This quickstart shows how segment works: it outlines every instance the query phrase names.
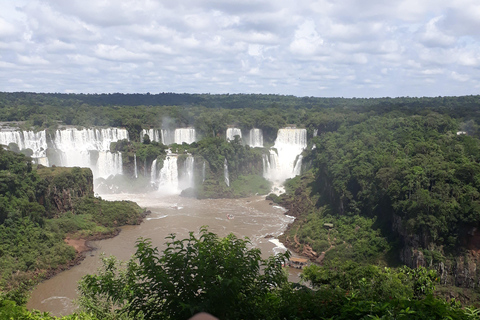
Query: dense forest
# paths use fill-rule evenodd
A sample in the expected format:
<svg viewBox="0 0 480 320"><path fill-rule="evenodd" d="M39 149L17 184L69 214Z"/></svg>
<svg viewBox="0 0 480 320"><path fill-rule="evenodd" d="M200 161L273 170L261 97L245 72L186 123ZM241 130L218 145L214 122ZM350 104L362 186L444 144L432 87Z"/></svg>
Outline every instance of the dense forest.
<svg viewBox="0 0 480 320"><path fill-rule="evenodd" d="M261 176L262 150L242 145L240 141L226 142L224 137L226 129L233 126L246 130L258 128L263 130L266 147L272 147L279 129L288 126L307 129L309 143L303 154L302 174L285 182L286 193L281 195L270 194L267 198L284 206L297 218L282 237L289 248L308 256L319 264L304 271L304 277L315 289L295 288L283 280L273 283L256 304L239 306L261 314L267 310L286 319L336 318L343 319L368 317L387 318L414 318L437 317L424 310L437 309L452 318L465 319L478 317L478 310L460 308L456 301L467 304L479 304L480 223L480 96L415 98L344 99L267 95L151 94L64 94L0 93L0 120L25 130L53 130L66 125L81 127L102 126L127 128L131 140L114 143L111 148L124 154L124 163L132 162L134 154L140 161L165 158L166 146L141 137L141 129L195 127L201 138L194 143L174 146L182 157L191 154L204 159L210 164L211 176L200 188L185 190L184 195L201 198L238 197L268 190L267 182ZM18 266L13 264L15 253L10 241L23 236L13 231L24 227L40 238L61 240L67 232L78 232L84 224L97 228L109 228L84 201L94 203L96 198L80 195L77 204L58 213L45 195L49 184L55 180L55 173L47 179L43 172L52 168L34 168L25 156L1 150L5 165L1 174L0 215L3 241L0 262L10 267L2 277L3 288L13 288L12 269L24 272L43 270L42 261L32 261L25 250ZM99 291L100 285L84 284L86 317L107 318L106 311L89 309L89 299L109 297L113 292ZM117 307L127 316L134 314L149 318L147 309L129 309L136 296L121 296ZM232 168L232 189L219 183L225 158ZM74 170L63 173L57 168L57 174L76 175L75 181L88 181L88 174ZM229 319L248 317L248 312L231 315L224 310L219 313ZM64 257L51 265L65 263L74 253L66 246ZM137 254L142 257L152 249L143 243ZM193 305L192 310L216 310L214 306ZM165 310L155 310L166 318L176 319L177 315L164 315ZM28 312L18 307L10 305L12 312ZM146 273L141 264L133 266L132 262L128 265ZM123 277L117 281L138 281ZM54 247L44 240L45 249ZM95 281L113 281L107 277Z"/></svg>

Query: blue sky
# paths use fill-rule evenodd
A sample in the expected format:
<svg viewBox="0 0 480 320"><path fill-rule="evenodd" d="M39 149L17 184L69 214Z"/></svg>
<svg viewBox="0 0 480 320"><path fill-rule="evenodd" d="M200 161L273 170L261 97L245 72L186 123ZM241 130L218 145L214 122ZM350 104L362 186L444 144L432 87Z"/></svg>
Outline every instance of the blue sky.
<svg viewBox="0 0 480 320"><path fill-rule="evenodd" d="M0 91L99 93L105 92L142 93L174 92L181 93L267 93L325 97L442 96L480 94L480 2L476 0L422 0L386 1L382 0L258 1L183 0L175 1L133 0L0 0Z"/></svg>

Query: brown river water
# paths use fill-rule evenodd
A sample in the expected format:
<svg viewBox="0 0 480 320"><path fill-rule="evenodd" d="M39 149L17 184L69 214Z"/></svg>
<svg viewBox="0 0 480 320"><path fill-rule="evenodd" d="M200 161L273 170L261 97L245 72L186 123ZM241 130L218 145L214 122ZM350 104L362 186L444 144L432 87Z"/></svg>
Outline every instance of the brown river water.
<svg viewBox="0 0 480 320"><path fill-rule="evenodd" d="M232 233L239 237L248 237L253 246L260 248L264 258L286 249L276 239L294 219L285 215L285 209L277 206L271 205L261 196L239 199L213 199L201 200L171 196L165 196L155 193L148 194L118 194L101 196L107 200L132 200L152 212L141 225L123 227L121 233L114 238L90 242L96 249L87 253L87 257L80 264L41 283L34 289L27 305L28 309L35 309L49 312L55 316L67 315L73 313L76 308L74 301L77 296L77 283L84 275L94 273L101 265L100 257L103 252L106 256L113 255L122 260L127 260L132 256L135 250L135 242L139 237L150 238L153 244L162 249L166 241L165 237L172 233L176 234L179 239L186 237L191 230L198 234L200 226L208 226L208 230L223 236ZM299 281L299 272L295 269L290 269L289 281ZM234 219L229 219L226 215L232 215ZM264 238L270 234L275 238Z"/></svg>

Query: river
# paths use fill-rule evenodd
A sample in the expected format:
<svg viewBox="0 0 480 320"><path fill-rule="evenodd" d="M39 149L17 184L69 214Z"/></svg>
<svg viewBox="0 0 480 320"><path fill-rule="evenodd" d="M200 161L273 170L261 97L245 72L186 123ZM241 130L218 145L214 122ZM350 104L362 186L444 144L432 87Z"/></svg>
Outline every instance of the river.
<svg viewBox="0 0 480 320"><path fill-rule="evenodd" d="M119 235L113 238L104 240L90 242L96 249L87 253L87 257L78 265L57 275L52 278L41 283L33 290L26 308L49 312L55 316L67 315L74 312L76 308L74 301L77 296L76 290L78 281L84 275L94 273L101 265L100 254L113 255L122 260L127 260L133 255L135 242L139 237L150 238L153 244L164 249L165 237L172 233L176 234L179 239L186 237L189 231L197 232L201 226L208 226L208 230L223 236L232 233L239 237L248 237L251 241L252 245L261 249L263 258L285 249L276 239L294 219L285 215L285 209L281 207L272 205L261 196L239 199L211 199L201 200L171 196L164 196L157 193L148 194L115 194L101 196L107 200L132 200L152 212L143 223L137 226L125 226ZM292 282L298 280L298 271L292 269L289 278ZM232 215L234 219L229 219L226 215ZM264 238L270 235L274 238Z"/></svg>

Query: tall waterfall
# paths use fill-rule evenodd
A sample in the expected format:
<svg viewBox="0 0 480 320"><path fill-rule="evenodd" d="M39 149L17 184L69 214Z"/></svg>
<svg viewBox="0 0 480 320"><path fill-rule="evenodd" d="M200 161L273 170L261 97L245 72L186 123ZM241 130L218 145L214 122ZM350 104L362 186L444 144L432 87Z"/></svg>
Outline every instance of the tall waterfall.
<svg viewBox="0 0 480 320"><path fill-rule="evenodd" d="M168 155L164 161L163 167L160 171L158 179L158 190L168 193L176 193L179 191L178 184L178 175L177 156L172 155Z"/></svg>
<svg viewBox="0 0 480 320"><path fill-rule="evenodd" d="M151 166L150 176L150 180L153 184L157 183L157 159L154 159Z"/></svg>
<svg viewBox="0 0 480 320"><path fill-rule="evenodd" d="M205 180L206 176L206 163L204 160L202 168L202 184Z"/></svg>
<svg viewBox="0 0 480 320"><path fill-rule="evenodd" d="M178 144L182 144L184 142L188 144L190 144L196 141L196 132L194 128L179 128L175 130L175 135L174 142Z"/></svg>
<svg viewBox="0 0 480 320"><path fill-rule="evenodd" d="M137 165L136 154L134 154L134 176L137 180L138 176L138 172Z"/></svg>
<svg viewBox="0 0 480 320"><path fill-rule="evenodd" d="M126 129L109 128L103 129L80 129L69 128L62 130L56 130L53 143L55 148L60 155L59 158L50 162L59 166L74 167L74 166L91 168L95 178L108 178L110 175L123 174L122 157L121 153L110 153L110 144L119 140L128 139L128 133Z"/></svg>
<svg viewBox="0 0 480 320"><path fill-rule="evenodd" d="M226 139L230 141L232 141L234 140L236 135L238 135L240 139L242 138L242 134L241 129L237 128L228 128L226 131Z"/></svg>
<svg viewBox="0 0 480 320"><path fill-rule="evenodd" d="M175 142L175 134L171 130L165 129L161 129L161 140L162 144L167 145L169 145Z"/></svg>
<svg viewBox="0 0 480 320"><path fill-rule="evenodd" d="M8 146L11 143L15 143L18 147L20 151L23 150L29 149L33 151L32 157L39 163L48 166L48 158L46 158L47 142L46 135L46 131L35 132L31 131L2 131L0 134L0 144Z"/></svg>
<svg viewBox="0 0 480 320"><path fill-rule="evenodd" d="M229 178L228 166L227 159L225 159L224 164L224 177L225 183L228 187L230 185Z"/></svg>
<svg viewBox="0 0 480 320"><path fill-rule="evenodd" d="M150 141L161 142L160 133L158 129L144 129L143 128L140 139L142 143L143 141L144 135L148 135L150 139Z"/></svg>
<svg viewBox="0 0 480 320"><path fill-rule="evenodd" d="M269 156L264 156L263 162L264 164L264 177L274 183L274 185L281 185L286 179L294 177L296 175L300 174L302 158L301 154L307 145L307 134L306 129L286 128L282 129L279 129L274 147L276 150L270 150Z"/></svg>
<svg viewBox="0 0 480 320"><path fill-rule="evenodd" d="M263 147L263 133L261 129L253 128L255 129L251 129L249 133L249 146L252 147Z"/></svg>
<svg viewBox="0 0 480 320"><path fill-rule="evenodd" d="M180 188L183 190L194 186L194 157L190 155L188 155L188 156L185 160L183 167L183 176L180 182Z"/></svg>

